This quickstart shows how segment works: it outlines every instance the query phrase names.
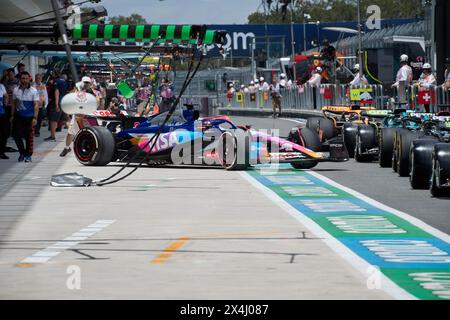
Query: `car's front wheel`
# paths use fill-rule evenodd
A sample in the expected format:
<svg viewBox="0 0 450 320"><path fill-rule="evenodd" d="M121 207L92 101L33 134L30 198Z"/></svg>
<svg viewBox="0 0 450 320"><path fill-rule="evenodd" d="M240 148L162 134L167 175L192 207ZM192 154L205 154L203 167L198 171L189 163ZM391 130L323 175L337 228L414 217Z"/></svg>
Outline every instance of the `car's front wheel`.
<svg viewBox="0 0 450 320"><path fill-rule="evenodd" d="M222 134L219 141L218 147L219 159L221 164L223 168L229 171L243 171L247 170L250 165L250 136L247 132L239 130L234 131L228 131Z"/></svg>
<svg viewBox="0 0 450 320"><path fill-rule="evenodd" d="M110 163L114 158L116 152L115 139L112 133L104 127L97 126L95 127L87 127L82 129L77 135L74 141L74 152L79 162L86 166L104 166Z"/></svg>

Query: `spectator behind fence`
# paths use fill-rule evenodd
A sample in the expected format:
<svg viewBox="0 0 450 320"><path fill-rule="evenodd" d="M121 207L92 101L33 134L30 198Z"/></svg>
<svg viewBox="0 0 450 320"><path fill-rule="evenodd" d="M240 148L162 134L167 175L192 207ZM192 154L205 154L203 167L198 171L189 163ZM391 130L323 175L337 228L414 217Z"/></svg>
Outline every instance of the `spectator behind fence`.
<svg viewBox="0 0 450 320"><path fill-rule="evenodd" d="M405 87L412 84L413 77L413 73L412 69L409 65L409 57L405 54L400 57L400 62L401 66L398 72L396 77L396 81L393 85L393 87L397 87L398 88L403 84Z"/></svg>
<svg viewBox="0 0 450 320"><path fill-rule="evenodd" d="M419 80L419 84L421 87L428 88L432 87L437 85L437 81L435 77L432 73L432 68L431 64L427 63L426 62L423 66L423 72L420 77Z"/></svg>
<svg viewBox="0 0 450 320"><path fill-rule="evenodd" d="M307 82L310 86L314 88L318 88L321 84L322 80L322 76L321 75L322 71L323 71L321 67L317 67L313 72L312 76L311 77Z"/></svg>
<svg viewBox="0 0 450 320"><path fill-rule="evenodd" d="M6 160L10 158L5 154L6 150L6 146L7 140L9 136L9 131L10 127L9 122L10 120L6 112L5 106L8 105L8 98L9 100L8 94L4 85L0 83L0 159Z"/></svg>
<svg viewBox="0 0 450 320"><path fill-rule="evenodd" d="M46 87L44 83L42 82L43 78L42 74L37 74L35 77L35 82L33 86L36 89L40 99L40 103L38 116L37 121L35 128L35 137L39 137L40 135L40 131L42 122L48 103L48 97Z"/></svg>
<svg viewBox="0 0 450 320"><path fill-rule="evenodd" d="M446 69L444 75L444 82L443 86L445 90L449 90L450 88L450 58L446 58Z"/></svg>
<svg viewBox="0 0 450 320"><path fill-rule="evenodd" d="M259 81L259 85L258 90L261 92L269 92L270 90L270 85L266 82L264 77L260 77Z"/></svg>
<svg viewBox="0 0 450 320"><path fill-rule="evenodd" d="M363 74L361 78L360 66L361 65L357 64L353 67L353 73L355 73L354 79L348 84L351 86L361 86L368 85L368 82L364 75Z"/></svg>
<svg viewBox="0 0 450 320"><path fill-rule="evenodd" d="M19 87L16 87L13 94L13 101L12 116L11 118L13 126L12 133L20 154L18 161L21 162L32 162L32 158L34 146L34 128L37 122L37 118L39 110L40 99L36 89L30 85L30 74L25 71L21 73ZM25 146L23 140L25 140L26 144Z"/></svg>
<svg viewBox="0 0 450 320"><path fill-rule="evenodd" d="M257 87L256 89L255 82L253 81L251 81L248 87L249 93L251 94L255 94L257 91Z"/></svg>

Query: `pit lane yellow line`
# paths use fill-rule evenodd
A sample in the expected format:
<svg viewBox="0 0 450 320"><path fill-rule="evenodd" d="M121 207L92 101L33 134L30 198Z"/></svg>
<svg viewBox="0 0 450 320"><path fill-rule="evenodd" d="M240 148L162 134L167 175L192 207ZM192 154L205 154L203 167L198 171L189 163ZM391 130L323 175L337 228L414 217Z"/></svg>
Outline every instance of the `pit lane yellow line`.
<svg viewBox="0 0 450 320"><path fill-rule="evenodd" d="M178 239L163 250L164 251L149 263L152 264L162 264L168 260L172 255L173 252L175 252L183 246L190 238L188 237L181 237Z"/></svg>

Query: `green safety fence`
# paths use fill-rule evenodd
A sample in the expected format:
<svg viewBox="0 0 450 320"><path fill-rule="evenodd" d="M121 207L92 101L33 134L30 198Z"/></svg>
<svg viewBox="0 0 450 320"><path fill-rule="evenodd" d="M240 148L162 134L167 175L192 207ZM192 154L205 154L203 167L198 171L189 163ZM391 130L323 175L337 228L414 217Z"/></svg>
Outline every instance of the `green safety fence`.
<svg viewBox="0 0 450 320"><path fill-rule="evenodd" d="M200 43L208 45L217 44L222 44L225 34L223 31L207 30L204 26L194 25L136 25L88 24L77 24L72 31L72 39L78 41L104 41L117 42L121 41L128 42L139 42L150 43L159 40L160 43L187 44L196 44ZM200 40L197 38L201 36Z"/></svg>

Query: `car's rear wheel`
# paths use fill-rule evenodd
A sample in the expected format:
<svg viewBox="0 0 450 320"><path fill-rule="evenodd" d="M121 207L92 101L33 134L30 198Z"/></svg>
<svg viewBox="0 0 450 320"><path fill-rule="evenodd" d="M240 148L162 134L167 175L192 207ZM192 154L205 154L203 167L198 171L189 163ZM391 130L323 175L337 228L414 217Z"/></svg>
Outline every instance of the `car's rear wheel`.
<svg viewBox="0 0 450 320"><path fill-rule="evenodd" d="M332 139L335 135L335 130L334 123L331 119L325 118L314 117L309 119L308 118L306 127L311 130L318 133L321 132L322 136L321 138L322 142Z"/></svg>
<svg viewBox="0 0 450 320"><path fill-rule="evenodd" d="M113 161L116 151L115 139L112 133L106 128L99 126L93 127L85 127L78 133L74 141L74 152L79 162L86 166L104 166Z"/></svg>
<svg viewBox="0 0 450 320"><path fill-rule="evenodd" d="M350 122L348 122L344 124L343 129L343 133L344 143L347 149L350 158L354 158L355 156L356 141L356 137L358 130L358 125Z"/></svg>
<svg viewBox="0 0 450 320"><path fill-rule="evenodd" d="M444 184L448 184L450 181L450 144L439 144L435 145L433 155L432 183L431 188L431 192L432 196L437 198L442 197L450 197L450 188L441 188L440 186Z"/></svg>
<svg viewBox="0 0 450 320"><path fill-rule="evenodd" d="M425 139L421 139L413 142L412 145L410 159L410 184L413 189L429 189L431 181L432 173L432 155L434 150L434 146L439 142L437 140Z"/></svg>
<svg viewBox="0 0 450 320"><path fill-rule="evenodd" d="M379 141L379 161L380 167L384 168L388 168L392 166L394 146L394 137L396 129L394 128L383 128L381 131Z"/></svg>
<svg viewBox="0 0 450 320"><path fill-rule="evenodd" d="M414 140L418 138L418 132L403 131L405 132L400 132L399 136L398 147L398 173L400 177L408 177L410 173L410 154L411 144Z"/></svg>
<svg viewBox="0 0 450 320"><path fill-rule="evenodd" d="M370 162L374 159L373 155L364 154L368 151L376 147L376 128L370 125L360 125L357 134L356 138L355 157L356 162Z"/></svg>
<svg viewBox="0 0 450 320"><path fill-rule="evenodd" d="M312 130L308 128L302 128L304 129L299 129L292 132L289 138L290 141L302 146L312 151L317 152L321 152L322 146L318 134ZM299 170L305 170L314 168L318 165L318 161L310 160L296 163L291 163L292 167Z"/></svg>
<svg viewBox="0 0 450 320"><path fill-rule="evenodd" d="M223 168L229 171L242 171L247 170L250 165L250 137L248 133L241 130L237 130L235 131L228 131L222 134L219 141L218 147L219 159L221 164Z"/></svg>

